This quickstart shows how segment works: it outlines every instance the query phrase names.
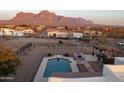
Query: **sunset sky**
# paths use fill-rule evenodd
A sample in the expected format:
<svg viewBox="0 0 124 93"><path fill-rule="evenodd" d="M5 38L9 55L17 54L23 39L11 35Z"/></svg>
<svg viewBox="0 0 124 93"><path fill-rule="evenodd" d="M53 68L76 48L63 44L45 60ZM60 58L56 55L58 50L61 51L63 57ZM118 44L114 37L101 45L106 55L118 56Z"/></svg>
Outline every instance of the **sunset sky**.
<svg viewBox="0 0 124 93"><path fill-rule="evenodd" d="M81 17L86 19L91 20L95 23L98 24L103 24L118 25L123 25L124 27L124 11L122 10L51 10L49 11L54 12L58 15L60 15L72 17ZM9 10L0 10L0 20L7 20L13 18L16 14L16 13L20 12L20 10L16 11L12 10L8 11ZM29 12L38 13L42 10L33 11L35 10L26 10L22 12Z"/></svg>

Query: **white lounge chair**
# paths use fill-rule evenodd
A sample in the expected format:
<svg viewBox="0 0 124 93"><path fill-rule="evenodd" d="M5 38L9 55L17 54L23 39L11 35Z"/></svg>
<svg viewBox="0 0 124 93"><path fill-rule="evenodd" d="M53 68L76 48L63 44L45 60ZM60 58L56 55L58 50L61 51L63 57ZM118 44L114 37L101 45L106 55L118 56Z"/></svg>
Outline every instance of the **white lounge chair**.
<svg viewBox="0 0 124 93"><path fill-rule="evenodd" d="M77 53L72 54L74 55L74 59L77 59L78 57Z"/></svg>
<svg viewBox="0 0 124 93"><path fill-rule="evenodd" d="M85 59L85 57L83 53L80 54L82 59Z"/></svg>

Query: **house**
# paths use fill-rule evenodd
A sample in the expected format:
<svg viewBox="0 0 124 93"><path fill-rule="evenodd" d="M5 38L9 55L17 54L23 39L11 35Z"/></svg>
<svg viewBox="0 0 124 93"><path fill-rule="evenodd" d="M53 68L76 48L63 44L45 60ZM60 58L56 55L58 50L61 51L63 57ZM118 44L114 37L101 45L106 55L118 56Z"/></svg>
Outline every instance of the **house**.
<svg viewBox="0 0 124 93"><path fill-rule="evenodd" d="M83 33L73 32L73 38L82 38L83 37Z"/></svg>
<svg viewBox="0 0 124 93"><path fill-rule="evenodd" d="M102 32L98 31L91 31L89 34L89 35L94 36L101 36L102 34Z"/></svg>
<svg viewBox="0 0 124 93"><path fill-rule="evenodd" d="M46 31L47 32L47 36L50 37L63 38L68 38L69 34L70 33L65 30L59 30L55 28L51 28Z"/></svg>
<svg viewBox="0 0 124 93"><path fill-rule="evenodd" d="M56 37L59 38L68 38L68 33L67 32L59 31L58 33L57 31Z"/></svg>
<svg viewBox="0 0 124 93"><path fill-rule="evenodd" d="M0 28L0 35L4 35L8 36L12 35L12 33L14 30L13 29L5 28Z"/></svg>
<svg viewBox="0 0 124 93"><path fill-rule="evenodd" d="M15 31L14 33L13 31L13 36L20 36L18 37L24 36L24 33L21 31Z"/></svg>
<svg viewBox="0 0 124 93"><path fill-rule="evenodd" d="M0 28L0 35L11 36L24 36L24 33L21 31L16 30L14 29L4 28Z"/></svg>
<svg viewBox="0 0 124 93"><path fill-rule="evenodd" d="M84 35L89 35L91 31L90 30L86 30L84 31L83 32Z"/></svg>
<svg viewBox="0 0 124 93"><path fill-rule="evenodd" d="M34 30L32 29L25 29L21 31L25 34L30 34L34 33Z"/></svg>
<svg viewBox="0 0 124 93"><path fill-rule="evenodd" d="M36 27L37 31L40 31L44 28L46 27L44 25L40 25Z"/></svg>
<svg viewBox="0 0 124 93"><path fill-rule="evenodd" d="M50 37L63 38L67 38L68 36L68 32L62 31L55 30L57 31L53 31L47 32L49 38Z"/></svg>
<svg viewBox="0 0 124 93"><path fill-rule="evenodd" d="M64 26L58 26L57 29L60 30L65 30L67 28Z"/></svg>

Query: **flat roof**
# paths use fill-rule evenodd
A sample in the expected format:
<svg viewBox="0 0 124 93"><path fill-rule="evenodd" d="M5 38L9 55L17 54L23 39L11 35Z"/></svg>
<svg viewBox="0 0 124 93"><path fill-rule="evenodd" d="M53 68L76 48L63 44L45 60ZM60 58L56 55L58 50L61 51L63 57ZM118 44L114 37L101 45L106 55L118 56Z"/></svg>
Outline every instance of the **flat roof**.
<svg viewBox="0 0 124 93"><path fill-rule="evenodd" d="M119 78L124 81L124 65L107 65L107 66L113 73L115 75Z"/></svg>
<svg viewBox="0 0 124 93"><path fill-rule="evenodd" d="M124 74L124 65L107 65L107 66L112 72L116 73L123 72Z"/></svg>

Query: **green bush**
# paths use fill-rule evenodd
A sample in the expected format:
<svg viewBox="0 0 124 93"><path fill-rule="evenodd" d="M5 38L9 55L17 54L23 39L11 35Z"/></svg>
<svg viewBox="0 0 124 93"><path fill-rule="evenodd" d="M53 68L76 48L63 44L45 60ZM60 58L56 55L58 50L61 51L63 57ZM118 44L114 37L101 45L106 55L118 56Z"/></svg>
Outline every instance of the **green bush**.
<svg viewBox="0 0 124 93"><path fill-rule="evenodd" d="M20 65L20 61L16 56L14 52L12 52L12 50L8 48L7 48L4 46L0 44L0 76L8 76L12 74L16 74L16 70L19 65Z"/></svg>
<svg viewBox="0 0 124 93"><path fill-rule="evenodd" d="M63 41L59 40L58 42L59 44L63 44Z"/></svg>
<svg viewBox="0 0 124 93"><path fill-rule="evenodd" d="M62 56L64 56L68 57L69 55L70 54L66 53Z"/></svg>
<svg viewBox="0 0 124 93"><path fill-rule="evenodd" d="M52 56L52 54L50 53L48 53L47 56Z"/></svg>

